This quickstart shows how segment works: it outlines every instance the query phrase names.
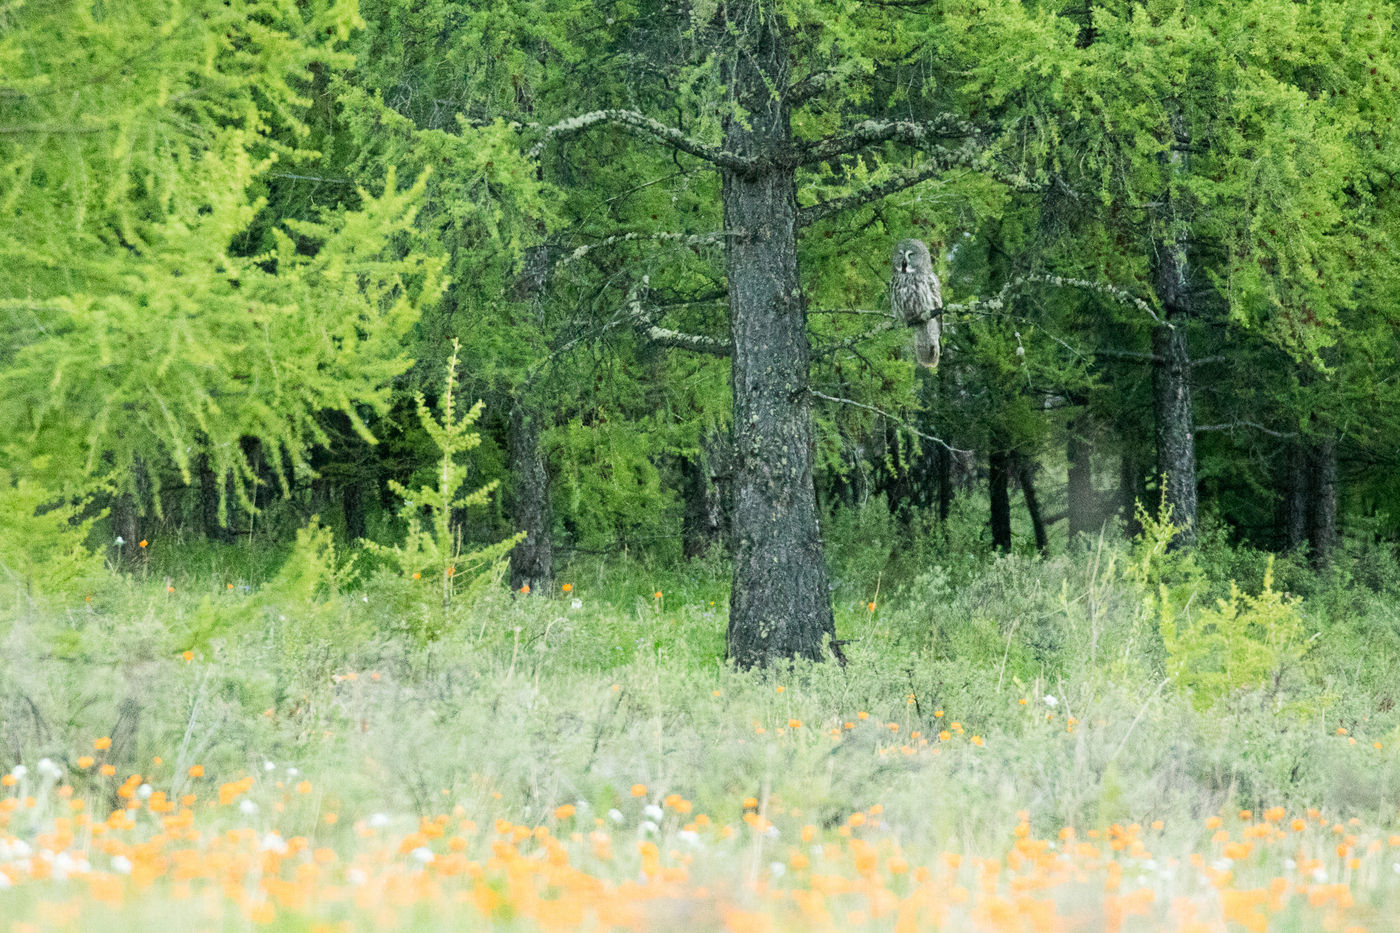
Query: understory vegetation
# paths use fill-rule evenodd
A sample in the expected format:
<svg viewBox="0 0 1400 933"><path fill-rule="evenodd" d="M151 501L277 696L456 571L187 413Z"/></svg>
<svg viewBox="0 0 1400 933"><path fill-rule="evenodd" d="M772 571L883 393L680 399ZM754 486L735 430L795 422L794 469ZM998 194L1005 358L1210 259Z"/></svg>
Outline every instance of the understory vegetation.
<svg viewBox="0 0 1400 933"><path fill-rule="evenodd" d="M1167 549L1173 528L1150 519L1135 542L1108 534L1049 559L1010 555L914 565L896 522L879 503L834 518L849 543L832 551L838 633L847 662L740 671L723 661L727 574L719 562L575 561L551 598L524 598L492 586L443 608L439 583L360 565L313 525L285 557L243 547L187 548L177 539L144 541L136 573L96 572L64 596L11 596L4 610L0 896L15 927L117 929L140 923L230 929L258 920L284 930L470 928L490 921L504 929L1061 929L1259 929L1386 928L1400 901L1400 720L1391 677L1400 648L1400 566L1386 550L1357 548L1331 571L1212 541L1189 553Z"/></svg>

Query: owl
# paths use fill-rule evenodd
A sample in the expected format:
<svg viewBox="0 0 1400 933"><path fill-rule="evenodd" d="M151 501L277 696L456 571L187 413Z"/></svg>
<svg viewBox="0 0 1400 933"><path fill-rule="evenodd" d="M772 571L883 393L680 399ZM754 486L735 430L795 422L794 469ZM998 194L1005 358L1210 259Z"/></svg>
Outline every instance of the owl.
<svg viewBox="0 0 1400 933"><path fill-rule="evenodd" d="M941 313L943 306L940 283L932 268L930 253L926 245L919 239L905 239L895 246L892 262L891 303L895 317L913 329L915 357L921 365L932 368L937 366L941 351Z"/></svg>

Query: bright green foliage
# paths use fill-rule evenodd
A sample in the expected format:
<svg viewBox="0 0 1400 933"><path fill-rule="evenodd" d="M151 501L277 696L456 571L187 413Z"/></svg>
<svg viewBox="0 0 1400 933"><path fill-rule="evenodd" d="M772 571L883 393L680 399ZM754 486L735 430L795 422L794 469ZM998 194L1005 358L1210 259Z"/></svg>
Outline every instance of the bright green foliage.
<svg viewBox="0 0 1400 933"><path fill-rule="evenodd" d="M342 559L337 553L333 534L314 515L307 526L298 530L292 551L278 572L263 590L264 595L276 599L292 599L307 604L334 599L346 591L355 579L354 558Z"/></svg>
<svg viewBox="0 0 1400 933"><path fill-rule="evenodd" d="M192 460L203 453L216 475L231 474L240 499L254 476L239 441L256 437L274 466L304 466L307 447L325 440L315 418L326 409L340 410L363 435L362 413L386 408L385 384L407 366L402 335L441 290L440 263L427 254L402 255L397 244L412 223L423 183L400 192L390 174L379 196L361 192L359 211L324 210L274 231L263 252L241 255L249 230L266 204L256 193L262 177L297 152L293 143L307 133L297 114L307 106L312 69L349 63L335 48L358 22L353 3L283 4L251 0L168 9L160 4L44 4L14 8L0 26L0 61L6 62L0 104L0 204L19 221L0 230L0 421L15 426L1 455L18 471L37 454L51 456L50 486L74 490L107 476L123 491L135 491L138 461L150 467L154 484L169 463L188 481Z"/></svg>
<svg viewBox="0 0 1400 933"><path fill-rule="evenodd" d="M56 502L50 490L34 480L14 477L6 470L0 469L0 541L7 543L0 551L0 590L13 584L25 595L70 595L102 578L105 570L102 558L87 547L87 540L92 524L102 515L90 513L87 502Z"/></svg>
<svg viewBox="0 0 1400 933"><path fill-rule="evenodd" d="M1273 564L1270 558L1259 595L1243 594L1232 581L1228 598L1218 599L1216 608L1195 612L1185 611L1162 623L1162 634L1168 657L1168 671L1182 688L1190 692L1194 704L1201 710L1240 688L1265 686L1281 677L1286 666L1301 659L1303 645L1299 598L1273 590Z"/></svg>
<svg viewBox="0 0 1400 933"><path fill-rule="evenodd" d="M524 534L478 548L464 550L460 530L453 521L454 511L486 505L497 484L492 482L469 493L459 492L469 472L458 458L478 446L481 438L471 429L485 407L479 401L462 417L454 415L454 397L457 387L457 345L448 363L440 417L435 417L421 394L416 398L419 423L440 451L434 486L425 485L413 490L392 479L388 486L402 499L397 515L409 526L404 542L390 547L366 541L370 553L386 558L402 579L417 581L427 587L435 577L440 586L444 624L454 598L467 598L479 591L486 583L499 577L503 558Z"/></svg>

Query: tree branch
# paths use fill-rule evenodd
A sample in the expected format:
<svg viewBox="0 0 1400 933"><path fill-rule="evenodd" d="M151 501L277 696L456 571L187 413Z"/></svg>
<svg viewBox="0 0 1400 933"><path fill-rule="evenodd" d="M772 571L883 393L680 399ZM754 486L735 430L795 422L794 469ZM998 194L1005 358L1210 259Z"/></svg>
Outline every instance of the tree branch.
<svg viewBox="0 0 1400 933"><path fill-rule="evenodd" d="M578 134L599 125L613 125L638 135L654 139L670 147L727 169L744 174L751 174L759 166L757 160L730 153L690 137L680 130L661 123L636 111L613 109L606 109L579 115L544 128L545 137L530 150L531 157L537 157L550 139L560 136Z"/></svg>
<svg viewBox="0 0 1400 933"><path fill-rule="evenodd" d="M661 231L663 232L630 232L609 236L595 243L578 246L570 253L556 262L556 269L568 265L581 259L594 250L623 243L643 241L671 242L686 246L710 245L724 242L725 238L742 235L731 231L720 231L703 234L688 234Z"/></svg>
<svg viewBox="0 0 1400 933"><path fill-rule="evenodd" d="M1273 437L1284 439L1297 438L1298 432L1282 432L1271 429L1252 421L1234 421L1234 422L1210 425L1198 425L1193 428L1194 433L1223 431L1232 433L1238 429L1245 428L1256 430Z"/></svg>
<svg viewBox="0 0 1400 933"><path fill-rule="evenodd" d="M949 166L938 159L933 159L918 168L897 173L884 181L868 187L844 197L798 209L797 224L799 228L811 225L834 214L863 205L924 182L944 172Z"/></svg>
<svg viewBox="0 0 1400 933"><path fill-rule="evenodd" d="M945 115L937 119L925 122L868 120L857 125L850 133L800 144L792 150L786 159L794 166L808 166L827 161L835 157L887 141L895 141L918 147L926 147L938 139L981 138L985 132L984 127L951 115Z"/></svg>
<svg viewBox="0 0 1400 933"><path fill-rule="evenodd" d="M658 345L723 357L731 355L732 347L730 343L715 337L690 334L663 327L656 323L651 313L643 304L641 295L649 284L649 276L643 276L641 286L630 291L624 314L641 332L645 337Z"/></svg>
<svg viewBox="0 0 1400 933"><path fill-rule="evenodd" d="M972 451L953 447L943 440L919 430L905 420L874 406L849 399L831 396L809 387L808 392L813 396L827 401L856 407L873 413L898 424L910 431L914 435L937 444L952 453L971 454Z"/></svg>

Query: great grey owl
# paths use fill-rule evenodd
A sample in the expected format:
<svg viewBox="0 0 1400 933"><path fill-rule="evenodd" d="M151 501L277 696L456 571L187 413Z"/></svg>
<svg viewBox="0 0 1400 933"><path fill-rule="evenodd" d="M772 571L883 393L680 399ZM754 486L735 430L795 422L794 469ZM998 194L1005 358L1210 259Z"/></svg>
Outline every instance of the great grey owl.
<svg viewBox="0 0 1400 933"><path fill-rule="evenodd" d="M896 319L901 320L913 330L915 357L921 365L932 368L937 366L941 351L941 313L943 306L940 283L933 270L930 254L926 245L920 239L904 239L895 246L892 262L891 303Z"/></svg>

